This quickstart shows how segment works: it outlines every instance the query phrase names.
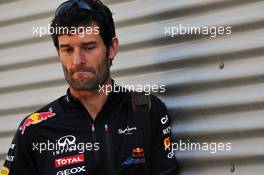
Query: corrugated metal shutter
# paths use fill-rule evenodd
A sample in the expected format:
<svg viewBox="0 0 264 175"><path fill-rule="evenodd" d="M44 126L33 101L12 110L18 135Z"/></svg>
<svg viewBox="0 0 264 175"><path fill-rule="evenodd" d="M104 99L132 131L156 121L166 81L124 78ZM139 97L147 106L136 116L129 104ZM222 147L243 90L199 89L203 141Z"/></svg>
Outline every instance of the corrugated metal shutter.
<svg viewBox="0 0 264 175"><path fill-rule="evenodd" d="M120 84L166 84L166 93L160 95L168 107L173 118L173 133L176 139L181 139L187 142L215 142L232 143L232 151L220 151L214 154L204 151L176 151L177 156L180 163L183 175L221 175L225 174L254 175L263 174L264 155L263 138L264 123L263 118L264 94L262 90L264 86L263 82L264 70L264 28L264 0L172 0L168 1L156 0L132 0L128 1L116 0L106 0L115 14L115 18L121 45L120 55L115 60L112 69L113 76ZM32 26L45 26L51 19L55 7L62 1L28 0L7 1L3 0L0 3L0 78L1 82L0 87L0 159L3 161L15 130L23 117L65 93L66 87L61 67L58 61L55 50L48 35L41 38L32 35ZM165 36L165 27L180 25L178 24L196 26L232 26L232 35L219 36L214 38L197 35L171 37Z"/></svg>

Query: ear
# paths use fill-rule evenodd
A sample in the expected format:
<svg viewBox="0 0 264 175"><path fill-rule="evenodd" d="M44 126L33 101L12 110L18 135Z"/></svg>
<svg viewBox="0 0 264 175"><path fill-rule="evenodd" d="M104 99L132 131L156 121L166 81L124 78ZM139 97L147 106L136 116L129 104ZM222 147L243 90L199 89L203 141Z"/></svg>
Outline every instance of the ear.
<svg viewBox="0 0 264 175"><path fill-rule="evenodd" d="M117 54L119 50L119 41L117 37L115 37L112 39L112 43L109 50L109 57L111 61L112 63L112 61Z"/></svg>

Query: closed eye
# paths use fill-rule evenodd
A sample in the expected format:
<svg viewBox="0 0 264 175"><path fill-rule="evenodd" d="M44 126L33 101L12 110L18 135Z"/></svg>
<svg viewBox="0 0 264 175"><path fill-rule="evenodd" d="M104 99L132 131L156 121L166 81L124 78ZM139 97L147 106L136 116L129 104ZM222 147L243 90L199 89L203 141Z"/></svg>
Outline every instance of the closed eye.
<svg viewBox="0 0 264 175"><path fill-rule="evenodd" d="M83 49L88 50L92 50L96 48L93 46L89 46L91 47L86 47Z"/></svg>
<svg viewBox="0 0 264 175"><path fill-rule="evenodd" d="M95 41L92 41L88 42L82 44L83 49L87 51L91 51L95 49L97 47L97 43Z"/></svg>
<svg viewBox="0 0 264 175"><path fill-rule="evenodd" d="M66 49L62 49L62 52L70 53L74 50L71 48L64 48Z"/></svg>

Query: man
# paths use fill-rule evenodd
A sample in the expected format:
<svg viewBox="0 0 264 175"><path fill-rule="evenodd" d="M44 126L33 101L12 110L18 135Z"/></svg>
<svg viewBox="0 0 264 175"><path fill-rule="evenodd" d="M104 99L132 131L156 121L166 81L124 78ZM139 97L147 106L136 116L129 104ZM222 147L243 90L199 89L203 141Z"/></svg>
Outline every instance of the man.
<svg viewBox="0 0 264 175"><path fill-rule="evenodd" d="M171 151L170 134L170 122L165 105L156 97L151 95L149 102L145 103L150 109L143 108L140 112L136 110L136 105L132 99L134 98L142 100L142 95L125 91L111 79L110 70L112 62L118 51L119 44L115 32L115 27L110 10L99 1L91 0L76 1L70 0L61 4L57 9L52 23L53 31L52 38L62 64L65 78L69 85L66 95L59 98L26 118L22 121L10 147L1 175L68 175L72 174L105 175L177 175L177 164ZM109 88L114 90L107 94Z"/></svg>

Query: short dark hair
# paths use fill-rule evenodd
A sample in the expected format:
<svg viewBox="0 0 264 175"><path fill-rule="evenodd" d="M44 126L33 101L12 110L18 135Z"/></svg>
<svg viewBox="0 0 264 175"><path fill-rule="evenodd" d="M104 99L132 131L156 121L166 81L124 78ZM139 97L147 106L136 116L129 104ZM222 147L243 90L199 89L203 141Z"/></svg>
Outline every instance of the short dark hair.
<svg viewBox="0 0 264 175"><path fill-rule="evenodd" d="M75 6L68 10L64 12L57 14L51 22L51 28L56 28L61 27L70 29L72 27L78 28L79 27L86 27L94 23L99 27L99 34L102 38L103 41L105 45L109 50L110 45L111 47L113 37L117 36L116 35L115 31L115 27L112 15L110 9L99 0L80 0L80 1L88 3L92 8L100 13L91 12L91 11L84 9L82 9L77 6ZM58 51L59 47L58 38L59 34L55 32L51 32L51 34L53 41L54 45L57 49Z"/></svg>

